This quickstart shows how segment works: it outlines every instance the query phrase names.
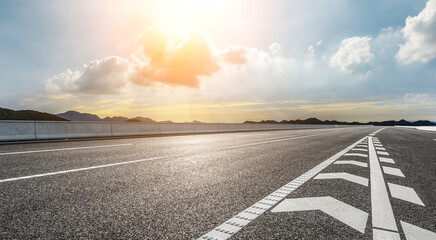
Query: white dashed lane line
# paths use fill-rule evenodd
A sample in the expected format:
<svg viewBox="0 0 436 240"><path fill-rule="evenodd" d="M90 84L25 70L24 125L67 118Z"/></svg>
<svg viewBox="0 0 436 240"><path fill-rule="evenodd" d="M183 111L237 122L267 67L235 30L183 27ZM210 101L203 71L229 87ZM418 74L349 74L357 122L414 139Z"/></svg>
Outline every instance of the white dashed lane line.
<svg viewBox="0 0 436 240"><path fill-rule="evenodd" d="M123 165L132 164L149 161L168 158L179 157L188 155L193 153L183 153L185 154L180 154L164 156L154 157L149 158L130 161L114 163L74 169L65 170L31 175L12 178L6 179L0 179L0 183L13 181L43 177L56 175L90 170ZM289 138L267 141L248 144L240 145L218 149L219 150L224 150L258 145L291 140L311 137L323 135L332 133L323 133L319 134L307 135ZM38 152L61 151L70 150L90 148L103 147L108 147L128 145L133 145L131 144L121 144L117 145L107 145L90 147L74 148L55 149L39 150L35 152ZM16 154L34 152L36 151L28 151L26 152L19 152L7 153L10 154Z"/></svg>
<svg viewBox="0 0 436 240"><path fill-rule="evenodd" d="M26 151L14 152L10 152L0 153L0 156L9 155L25 154L34 153L50 152L61 151L81 150L86 149L91 149L102 148L113 147L130 146L134 144L130 143L127 143L129 144L124 144L104 145L95 146L81 147L64 148L54 149L50 149L34 150Z"/></svg>

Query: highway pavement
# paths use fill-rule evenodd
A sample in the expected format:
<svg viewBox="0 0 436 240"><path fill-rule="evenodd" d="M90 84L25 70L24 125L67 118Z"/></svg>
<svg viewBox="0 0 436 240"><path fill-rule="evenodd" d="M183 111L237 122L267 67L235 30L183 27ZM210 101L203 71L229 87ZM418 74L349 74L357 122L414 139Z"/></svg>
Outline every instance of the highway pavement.
<svg viewBox="0 0 436 240"><path fill-rule="evenodd" d="M0 145L0 239L271 239L436 239L436 133L413 129L372 127L352 127L348 128L271 131L168 136L80 141L41 142Z"/></svg>

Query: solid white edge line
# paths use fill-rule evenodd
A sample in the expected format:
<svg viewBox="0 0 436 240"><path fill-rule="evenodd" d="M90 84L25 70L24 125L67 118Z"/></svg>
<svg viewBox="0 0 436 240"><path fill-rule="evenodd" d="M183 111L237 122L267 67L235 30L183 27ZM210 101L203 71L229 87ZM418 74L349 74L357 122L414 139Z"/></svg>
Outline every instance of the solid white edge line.
<svg viewBox="0 0 436 240"><path fill-rule="evenodd" d="M312 178L342 156L351 149L362 141L367 138L366 135L365 137L352 144L343 150L334 155L308 171L285 185L256 203L241 212L213 229L209 232L198 238L198 239L209 240L222 240L230 238L234 234L239 231L249 223L283 199L300 186ZM254 214L248 214L250 213L256 213Z"/></svg>
<svg viewBox="0 0 436 240"><path fill-rule="evenodd" d="M104 145L93 146L81 147L61 148L57 149L52 149L34 150L26 151L14 152L10 152L0 153L0 156L9 155L23 154L32 153L51 152L56 151L60 151L79 150L84 149L103 148L108 147L125 146L129 146L134 145L131 143L127 143L129 144L122 144Z"/></svg>

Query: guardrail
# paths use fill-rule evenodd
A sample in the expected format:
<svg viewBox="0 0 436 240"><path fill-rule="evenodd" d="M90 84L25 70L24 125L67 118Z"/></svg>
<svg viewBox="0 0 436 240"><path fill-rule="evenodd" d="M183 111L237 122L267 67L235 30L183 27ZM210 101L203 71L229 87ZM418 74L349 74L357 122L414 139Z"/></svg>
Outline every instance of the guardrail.
<svg viewBox="0 0 436 240"><path fill-rule="evenodd" d="M313 128L328 128L343 127L339 125L294 124L243 124L221 123L133 123L111 122L73 122L51 121L18 121L0 120L0 141L27 140L50 139L75 138L128 136L166 134L189 133L233 132L242 131L277 130L283 130Z"/></svg>

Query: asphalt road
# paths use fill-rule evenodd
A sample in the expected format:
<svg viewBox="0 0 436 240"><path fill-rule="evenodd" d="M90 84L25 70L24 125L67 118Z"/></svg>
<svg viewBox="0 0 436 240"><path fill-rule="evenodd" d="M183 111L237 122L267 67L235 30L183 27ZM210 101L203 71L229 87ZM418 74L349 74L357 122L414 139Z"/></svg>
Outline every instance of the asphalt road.
<svg viewBox="0 0 436 240"><path fill-rule="evenodd" d="M234 239L376 239L386 235L412 239L417 236L433 238L436 230L436 133L403 128L386 128L372 136L381 127L359 127L330 129L272 131L115 139L84 141L48 142L0 145L0 239L225 239L230 237ZM343 179L337 179L337 173L347 173L341 175Z"/></svg>

